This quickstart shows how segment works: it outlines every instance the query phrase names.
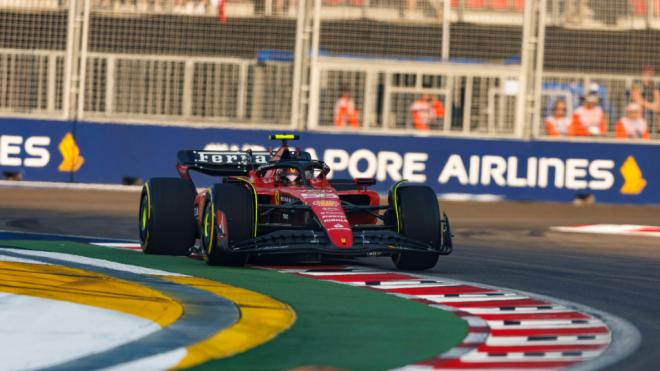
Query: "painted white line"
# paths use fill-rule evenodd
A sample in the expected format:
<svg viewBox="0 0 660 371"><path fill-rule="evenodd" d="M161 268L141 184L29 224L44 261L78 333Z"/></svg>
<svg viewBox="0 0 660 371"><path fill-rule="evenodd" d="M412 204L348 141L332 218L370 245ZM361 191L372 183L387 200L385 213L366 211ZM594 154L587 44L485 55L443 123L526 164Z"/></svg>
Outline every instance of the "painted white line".
<svg viewBox="0 0 660 371"><path fill-rule="evenodd" d="M167 370L172 368L172 366L178 364L187 354L187 350L184 348L179 348L174 350L149 357L146 357L138 360L117 365L113 367L101 369L105 371L132 371L155 370Z"/></svg>
<svg viewBox="0 0 660 371"><path fill-rule="evenodd" d="M464 294L457 297L449 297L442 295L416 295L417 297L436 302L443 303L477 302L488 301L499 301L518 300L529 299L529 297L515 294L511 293L505 293L502 295L493 296L489 296L478 294Z"/></svg>
<svg viewBox="0 0 660 371"><path fill-rule="evenodd" d="M515 368L501 367L496 368L489 368L488 371L522 371L520 370L529 371L541 371L558 370L565 369L557 367L555 368L544 367L540 368L530 367L521 368L519 367ZM460 368L450 368L442 367L441 369L444 371L484 371L484 369L480 367L474 367L470 368L463 363ZM396 370L399 371L425 371L436 370L432 367L426 366L407 366L403 368Z"/></svg>
<svg viewBox="0 0 660 371"><path fill-rule="evenodd" d="M487 321L488 325L493 329L546 329L559 328L582 329L607 326L604 322L596 320L590 321L586 323L575 324L568 321L538 320L540 321L520 321L520 324L512 325L503 323L505 321Z"/></svg>
<svg viewBox="0 0 660 371"><path fill-rule="evenodd" d="M144 275L158 275L181 276L187 276L181 274L154 269L113 262L105 260L54 252L50 252L31 250L0 248L0 255L2 255L2 251L5 251L29 257L42 257L56 259L63 261L84 264L104 268Z"/></svg>
<svg viewBox="0 0 660 371"><path fill-rule="evenodd" d="M306 276L318 277L329 276L349 276L359 274L390 274L393 272L387 271L382 271L360 270L357 269L349 272L344 271L328 272L300 272L299 274Z"/></svg>
<svg viewBox="0 0 660 371"><path fill-rule="evenodd" d="M492 320L487 321L489 325L493 328L560 328L558 327L565 328L576 326L580 326L579 324L575 324L570 320L561 320L543 319L541 320L524 320L520 321L519 320L520 324L510 325L506 325L504 321ZM587 326L593 327L595 325L588 322ZM595 322L595 324L604 325L602 322Z"/></svg>
<svg viewBox="0 0 660 371"><path fill-rule="evenodd" d="M106 191L137 192L141 191L142 186L132 185L106 184L84 183L70 183L54 182L32 181L18 181L0 180L0 187L15 188L32 188L55 189L91 190Z"/></svg>
<svg viewBox="0 0 660 371"><path fill-rule="evenodd" d="M375 285L372 287L379 288L392 288L415 287L423 287L415 285L422 285L427 284L421 280L398 280L396 281L381 281L379 285ZM366 283L358 281L359 282L348 282L346 283L355 286L366 286ZM434 282L428 284L432 285L436 285L443 282L437 279L432 281ZM458 285L457 283L453 283L453 285Z"/></svg>
<svg viewBox="0 0 660 371"><path fill-rule="evenodd" d="M461 361L471 362L469 361L482 362L495 362L510 361L514 362L519 361L548 361L552 360L567 361L584 361L585 359L597 357L603 352L601 351L581 351L579 355L574 355L569 352L568 355L562 352L544 352L537 355L531 355L520 352L507 353L503 356L493 356L488 353L473 351L461 357Z"/></svg>
<svg viewBox="0 0 660 371"><path fill-rule="evenodd" d="M462 342L464 344L480 344L485 343L486 339L487 339L488 335L487 333L475 333L471 332L466 336Z"/></svg>
<svg viewBox="0 0 660 371"><path fill-rule="evenodd" d="M505 199L505 197L501 195L489 194L478 194L456 193L445 193L443 194L439 194L438 197L440 200L451 201L466 201L489 202L494 202L501 201Z"/></svg>
<svg viewBox="0 0 660 371"><path fill-rule="evenodd" d="M580 345L589 344L587 345L596 344L602 345L609 343L611 339L610 335L600 334L602 335L593 335L588 338L580 338L577 336L561 336L553 337L553 339L548 338L547 340L536 340L530 341L529 337L525 336L506 336L508 337L491 336L486 340L486 345L523 345L527 346L532 345Z"/></svg>
<svg viewBox="0 0 660 371"><path fill-rule="evenodd" d="M478 327L483 325L485 323L484 322L480 317L472 316L463 316L465 317L460 317L468 323L468 326L473 327Z"/></svg>
<svg viewBox="0 0 660 371"><path fill-rule="evenodd" d="M33 264L46 265L50 265L49 263L43 262L42 261L16 257L10 256L6 256L0 255L0 261L9 262L24 263Z"/></svg>
<svg viewBox="0 0 660 371"><path fill-rule="evenodd" d="M454 283L446 283L440 282L428 283L406 284L401 284L401 281L391 281L386 285L380 284L382 285L373 286L373 288L383 290L396 289L419 288L423 288L444 287L442 288L451 287L460 286Z"/></svg>
<svg viewBox="0 0 660 371"><path fill-rule="evenodd" d="M538 368L533 368L525 367L524 370L527 371L545 371L562 370L567 368L560 367L550 368L552 367ZM442 368L443 371L483 371L483 368L479 367L473 368L464 368L462 367L458 369L446 368ZM499 368L494 368L488 370L490 371L521 371L521 368Z"/></svg>
<svg viewBox="0 0 660 371"><path fill-rule="evenodd" d="M539 309L539 307L515 307L508 309L503 309L499 307L494 307L480 308L476 307L468 308L461 308L465 311L476 315L481 314L529 314L560 313L571 310L567 308L562 306L551 306L547 309Z"/></svg>
<svg viewBox="0 0 660 371"><path fill-rule="evenodd" d="M460 347L455 347L443 355L446 358L460 358L460 357L473 351L472 348Z"/></svg>
<svg viewBox="0 0 660 371"><path fill-rule="evenodd" d="M134 250L141 250L141 246L140 244L132 243L112 243L108 242L96 243L92 242L91 245L99 246L104 247L116 248Z"/></svg>
<svg viewBox="0 0 660 371"><path fill-rule="evenodd" d="M633 225L602 224L601 224L595 225L565 226L560 226L550 227L551 230L563 232L585 233L604 234L626 235L660 237L660 227L655 226Z"/></svg>
<svg viewBox="0 0 660 371"><path fill-rule="evenodd" d="M0 298L0 345L2 356L2 368L9 370L43 368L95 353L102 352L137 339L159 330L160 326L153 322L136 316L92 306L27 296L1 293Z"/></svg>

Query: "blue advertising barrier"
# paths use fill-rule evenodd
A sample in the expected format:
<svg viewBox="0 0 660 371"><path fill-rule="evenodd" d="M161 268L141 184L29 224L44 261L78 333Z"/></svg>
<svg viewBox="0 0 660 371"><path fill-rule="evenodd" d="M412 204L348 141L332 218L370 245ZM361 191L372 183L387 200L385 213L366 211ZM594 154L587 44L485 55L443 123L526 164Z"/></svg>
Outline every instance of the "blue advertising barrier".
<svg viewBox="0 0 660 371"><path fill-rule="evenodd" d="M577 196L593 194L598 202L648 204L660 204L660 146L647 144L609 143L468 139L430 137L365 135L353 133L329 133L304 132L298 146L311 152L314 157L325 160L334 170L334 178L357 177L375 177L378 182L376 189L384 192L397 180L404 179L429 184L440 194L455 193L477 195L493 195L514 200L573 201ZM120 183L124 177L148 178L159 176L177 176L175 169L176 152L181 149L261 149L278 144L265 140L270 131L140 125L128 125L13 119L2 119L0 123L0 172L21 172L25 180L95 183ZM201 179L199 185L207 185L213 180Z"/></svg>

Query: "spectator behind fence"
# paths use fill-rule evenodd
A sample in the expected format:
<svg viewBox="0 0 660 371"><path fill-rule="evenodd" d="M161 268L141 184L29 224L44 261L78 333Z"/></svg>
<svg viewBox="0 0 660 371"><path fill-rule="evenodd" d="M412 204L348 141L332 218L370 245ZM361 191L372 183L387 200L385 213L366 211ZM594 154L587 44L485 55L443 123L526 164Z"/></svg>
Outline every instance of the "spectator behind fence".
<svg viewBox="0 0 660 371"><path fill-rule="evenodd" d="M584 100L583 104L577 108L573 114L571 125L569 126L568 133L569 136L603 136L606 132L606 120L605 115L602 109L599 105L599 99L598 95L591 92Z"/></svg>
<svg viewBox="0 0 660 371"><path fill-rule="evenodd" d="M632 102L639 104L642 108L643 115L648 119L650 124L655 126L657 132L660 128L660 86L654 84L652 78L655 74L655 71L652 65L643 65L641 83L633 85L630 91L630 98Z"/></svg>
<svg viewBox="0 0 660 371"><path fill-rule="evenodd" d="M359 118L359 113L355 107L355 103L351 96L350 90L346 89L342 89L342 93L335 103L334 112L334 122L336 127L344 127L348 123L351 127L356 128L360 127Z"/></svg>
<svg viewBox="0 0 660 371"><path fill-rule="evenodd" d="M431 98L429 94L422 94L410 107L411 116L413 125L414 128L421 131L426 131L430 130L430 126L435 119L444 117L444 107L441 101L436 97Z"/></svg>
<svg viewBox="0 0 660 371"><path fill-rule="evenodd" d="M627 105L626 116L621 118L616 124L616 137L620 139L632 138L637 139L648 139L649 137L647 124L646 120L642 116L642 107L636 103L631 103Z"/></svg>
<svg viewBox="0 0 660 371"><path fill-rule="evenodd" d="M567 115L567 105L565 100L561 99L556 101L554 105L553 104L552 114L545 119L545 127L546 135L551 136L565 136L568 134L568 130L571 123L570 119Z"/></svg>

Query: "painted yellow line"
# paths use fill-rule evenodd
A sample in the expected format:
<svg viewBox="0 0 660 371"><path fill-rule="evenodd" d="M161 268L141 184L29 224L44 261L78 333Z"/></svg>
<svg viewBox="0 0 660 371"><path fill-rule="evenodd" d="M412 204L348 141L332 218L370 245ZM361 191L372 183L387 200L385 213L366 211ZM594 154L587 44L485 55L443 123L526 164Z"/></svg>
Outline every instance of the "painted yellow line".
<svg viewBox="0 0 660 371"><path fill-rule="evenodd" d="M61 266L0 261L0 292L10 293L83 304L130 314L156 322L162 327L166 327L176 321L183 313L182 305L160 292L145 286L89 271Z"/></svg>
<svg viewBox="0 0 660 371"><path fill-rule="evenodd" d="M164 279L180 284L186 285L210 292L234 302L240 309L240 320L230 327L223 330L203 341L188 347L188 354L174 368L185 368L194 366L207 361L226 357L249 350L270 340L293 325L296 319L295 313L291 307L268 296L248 290L205 279L189 277L158 276Z"/></svg>

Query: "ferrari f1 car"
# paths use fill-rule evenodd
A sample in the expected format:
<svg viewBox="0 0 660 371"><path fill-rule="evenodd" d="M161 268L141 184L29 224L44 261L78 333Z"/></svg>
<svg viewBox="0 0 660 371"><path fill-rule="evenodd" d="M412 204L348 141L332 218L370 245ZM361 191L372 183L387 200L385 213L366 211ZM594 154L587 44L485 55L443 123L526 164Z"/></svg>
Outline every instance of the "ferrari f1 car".
<svg viewBox="0 0 660 371"><path fill-rule="evenodd" d="M428 186L399 181L389 189L387 204L381 204L379 194L367 188L376 182L372 179L355 179L345 180L327 179L331 169L324 162L312 159L309 153L290 147L287 141L299 139L295 134L270 135L272 140L281 140L282 144L276 151L252 152L190 150L178 151L177 167L181 178L152 178L144 185L141 196L139 216L139 228L142 250L148 254L181 255L200 254L209 265L242 266L250 257L277 254L292 254L322 258L329 256L339 257L390 256L397 267L404 270L419 270L434 267L440 255L446 255L452 252L452 236L447 215L440 212L435 192ZM190 170L220 177L219 183L198 193L190 175Z"/></svg>

